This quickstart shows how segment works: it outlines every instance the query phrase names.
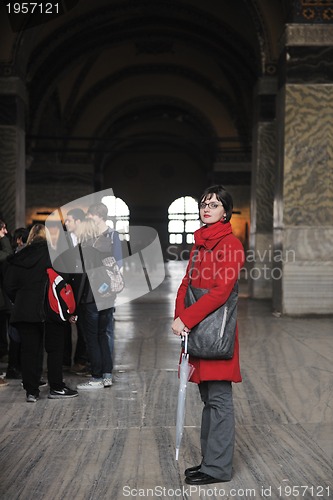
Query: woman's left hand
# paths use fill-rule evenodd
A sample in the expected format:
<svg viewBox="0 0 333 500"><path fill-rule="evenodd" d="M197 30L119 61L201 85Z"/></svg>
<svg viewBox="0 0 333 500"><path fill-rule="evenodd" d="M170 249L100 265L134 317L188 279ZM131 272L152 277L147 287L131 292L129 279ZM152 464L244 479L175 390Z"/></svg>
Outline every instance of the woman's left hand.
<svg viewBox="0 0 333 500"><path fill-rule="evenodd" d="M172 330L175 335L179 336L190 333L190 329L186 327L182 320L178 317L173 321L172 326Z"/></svg>

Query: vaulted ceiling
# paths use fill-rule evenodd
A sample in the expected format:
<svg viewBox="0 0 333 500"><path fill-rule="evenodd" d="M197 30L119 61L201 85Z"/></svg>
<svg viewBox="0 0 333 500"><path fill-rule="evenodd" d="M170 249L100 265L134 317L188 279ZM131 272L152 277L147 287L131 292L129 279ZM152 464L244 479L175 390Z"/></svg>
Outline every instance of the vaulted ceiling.
<svg viewBox="0 0 333 500"><path fill-rule="evenodd" d="M3 74L18 76L25 82L28 94L27 130L27 152L35 158L52 155L63 163L93 163L96 171L105 171L122 155L151 151L160 153L177 152L200 163L200 168L209 170L219 154L245 156L250 153L253 116L253 91L258 78L265 75L274 75L279 54L279 41L289 14L290 1L277 0L69 0L59 2L65 13L39 23L36 19L16 30L12 20L2 10L0 32L0 61Z"/></svg>

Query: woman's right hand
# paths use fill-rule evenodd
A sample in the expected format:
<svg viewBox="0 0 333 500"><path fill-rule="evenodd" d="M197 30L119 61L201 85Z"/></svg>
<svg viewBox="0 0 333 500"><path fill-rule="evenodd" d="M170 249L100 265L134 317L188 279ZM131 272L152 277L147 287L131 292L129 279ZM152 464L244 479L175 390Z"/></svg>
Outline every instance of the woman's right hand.
<svg viewBox="0 0 333 500"><path fill-rule="evenodd" d="M186 327L182 320L178 317L173 321L172 326L172 330L175 335L180 336L187 335L190 331L190 329Z"/></svg>

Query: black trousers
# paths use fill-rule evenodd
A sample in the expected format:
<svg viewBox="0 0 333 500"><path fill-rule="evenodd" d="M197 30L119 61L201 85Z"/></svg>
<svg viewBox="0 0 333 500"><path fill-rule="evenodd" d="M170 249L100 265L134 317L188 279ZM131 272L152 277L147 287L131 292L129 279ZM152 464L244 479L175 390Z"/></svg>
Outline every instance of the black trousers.
<svg viewBox="0 0 333 500"><path fill-rule="evenodd" d="M4 311L0 311L0 357L1 357L5 356L8 352L8 325L9 315L8 313Z"/></svg>
<svg viewBox="0 0 333 500"><path fill-rule="evenodd" d="M62 364L64 345L64 340L65 324L55 323L34 323L20 322L15 325L19 332L21 339L21 364L23 383L24 388L28 394L39 395L39 383L42 369L41 360L43 359L44 343L47 356L48 381L51 389L59 390L64 387L62 371Z"/></svg>

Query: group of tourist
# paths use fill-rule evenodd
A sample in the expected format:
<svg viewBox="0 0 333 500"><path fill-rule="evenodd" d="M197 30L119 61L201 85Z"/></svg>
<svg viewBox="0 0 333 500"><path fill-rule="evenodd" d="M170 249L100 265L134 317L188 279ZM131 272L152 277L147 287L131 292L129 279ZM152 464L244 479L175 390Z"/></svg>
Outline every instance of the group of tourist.
<svg viewBox="0 0 333 500"><path fill-rule="evenodd" d="M0 359L8 361L6 376L0 377L0 387L7 385L9 378L22 378L23 386L26 392L26 401L33 403L38 400L41 386L46 385L42 377L44 364L44 349L47 355L46 365L49 388L48 398L53 399L72 398L78 396L78 390L91 390L109 388L112 384L114 333L113 316L115 294L109 298L104 308L98 307L85 269L77 274L74 262L78 255L75 246L80 245L82 250L93 248L94 252L100 255L100 261L108 255L114 256L121 268L121 244L118 233L107 225L108 209L102 202L89 206L86 214L81 208L75 208L69 211L64 222L68 247L65 257L59 255L57 260L53 258L53 244L48 229L42 224L34 224L29 231L23 227L14 232L11 243L5 221L0 221L0 263L1 267L0 310L1 322ZM61 257L69 263L68 272L60 273L73 288L76 301L76 311L65 321L56 321L49 311L47 304L48 274L47 269L52 267L57 270ZM89 377L74 389L68 388L63 379L63 370L64 366L73 373ZM76 347L72 363L72 326L76 326L77 336Z"/></svg>

